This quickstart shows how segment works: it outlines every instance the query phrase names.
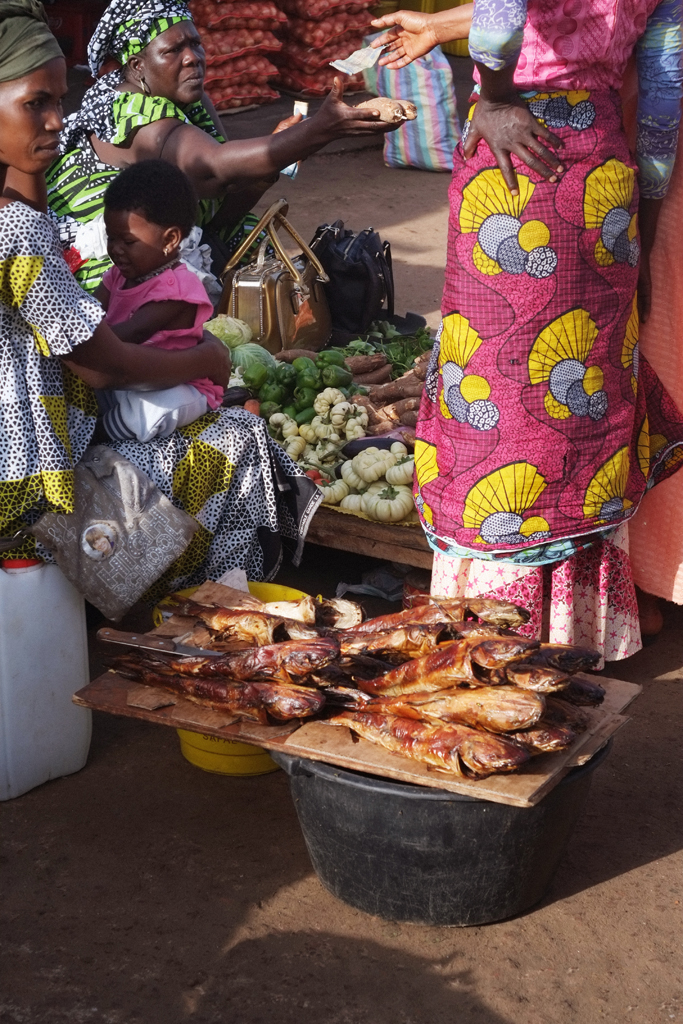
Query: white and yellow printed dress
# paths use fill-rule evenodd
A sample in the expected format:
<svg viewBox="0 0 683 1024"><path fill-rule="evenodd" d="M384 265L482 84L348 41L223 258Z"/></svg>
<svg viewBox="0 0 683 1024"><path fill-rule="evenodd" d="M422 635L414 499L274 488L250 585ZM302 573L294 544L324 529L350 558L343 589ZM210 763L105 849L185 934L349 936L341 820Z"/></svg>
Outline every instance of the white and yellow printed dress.
<svg viewBox="0 0 683 1024"><path fill-rule="evenodd" d="M57 357L69 355L77 345L89 339L104 316L101 306L78 286L67 266L49 218L16 201L0 210L0 536L11 536L40 510L73 511L73 468L89 444L94 428L97 407L90 389L72 374ZM32 540L24 546L23 555L32 553Z"/></svg>

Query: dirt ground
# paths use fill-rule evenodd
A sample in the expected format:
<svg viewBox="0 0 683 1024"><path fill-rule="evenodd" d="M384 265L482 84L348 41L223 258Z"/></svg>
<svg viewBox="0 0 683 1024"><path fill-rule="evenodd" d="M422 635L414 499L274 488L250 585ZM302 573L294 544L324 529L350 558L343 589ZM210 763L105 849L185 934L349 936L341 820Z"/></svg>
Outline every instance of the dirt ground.
<svg viewBox="0 0 683 1024"><path fill-rule="evenodd" d="M238 780L204 773L182 759L174 730L97 714L87 768L0 806L0 1024L500 1024L652 1024L683 1020L681 964L681 706L683 609L669 606L660 640L611 672L645 687L604 766L596 771L585 811L545 900L525 916L484 927L454 929L395 924L365 915L340 903L323 889L311 868L284 772ZM295 183L275 186L272 198L288 195L293 222L306 237L321 222L340 217L356 229L372 223L394 246L399 311L420 311L436 324L445 250L447 177L412 171L389 171L376 149L311 159ZM339 580L358 580L370 561L309 546L301 570L283 569L279 581L331 596Z"/></svg>

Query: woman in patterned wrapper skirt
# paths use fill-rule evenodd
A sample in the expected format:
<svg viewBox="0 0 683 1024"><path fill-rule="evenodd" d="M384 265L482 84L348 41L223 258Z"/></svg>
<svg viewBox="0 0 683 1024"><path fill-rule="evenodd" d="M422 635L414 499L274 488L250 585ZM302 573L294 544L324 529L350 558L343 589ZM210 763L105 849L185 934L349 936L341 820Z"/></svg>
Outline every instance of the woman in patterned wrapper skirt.
<svg viewBox="0 0 683 1024"><path fill-rule="evenodd" d="M597 648L608 661L630 656L642 645L628 549L628 523L650 485L671 475L683 461L683 420L638 348L639 312L649 304L649 260L661 205L673 167L681 100L681 0L551 0L528 4L523 0L475 0L470 41L478 83L454 162L442 326L428 374L416 433L416 503L434 555L433 594L487 594L513 600L531 611L527 634ZM448 12L413 23L392 15L401 26L377 41L391 43L383 62L399 67L413 59L431 32L431 42L446 38ZM632 158L624 132L618 92L626 63L636 49L640 81L637 164Z"/></svg>
<svg viewBox="0 0 683 1024"><path fill-rule="evenodd" d="M164 388L205 376L225 387L231 371L228 350L214 338L187 350L173 352L121 342L103 322L103 307L77 284L65 261L53 222L46 213L44 171L56 154L62 125L61 100L66 91L66 65L58 43L48 30L42 5L33 0L0 0L0 169L3 191L0 202L0 537L11 537L45 511L72 512L74 495L73 469L92 439L98 409L91 388L118 387L142 383ZM150 599L185 586L220 577L230 568L242 567L253 581L273 578L282 557L282 538L288 538L295 557L302 547L307 525L321 498L319 490L269 438L263 421L241 409L210 413L168 437L146 443L122 442L110 445L146 473L169 498L201 523L190 545L156 585ZM31 539L2 558L35 557L35 542Z"/></svg>

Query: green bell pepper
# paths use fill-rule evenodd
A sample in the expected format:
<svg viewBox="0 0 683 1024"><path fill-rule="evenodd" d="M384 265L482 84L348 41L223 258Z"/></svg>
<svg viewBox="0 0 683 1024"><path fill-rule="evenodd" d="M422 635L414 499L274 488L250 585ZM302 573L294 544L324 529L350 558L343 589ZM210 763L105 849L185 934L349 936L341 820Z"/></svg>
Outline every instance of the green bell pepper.
<svg viewBox="0 0 683 1024"><path fill-rule="evenodd" d="M318 393L321 389L321 376L317 371L315 372L305 370L297 374L297 389L311 389Z"/></svg>
<svg viewBox="0 0 683 1024"><path fill-rule="evenodd" d="M329 365L322 370L322 381L325 386L337 388L348 387L352 382L352 373L338 365Z"/></svg>
<svg viewBox="0 0 683 1024"><path fill-rule="evenodd" d="M281 405L285 397L285 391L280 385L273 383L266 383L260 388L258 397L261 402L273 402L279 405Z"/></svg>
<svg viewBox="0 0 683 1024"><path fill-rule="evenodd" d="M314 407L308 407L297 413L294 418L297 424L300 425L311 422L316 414Z"/></svg>
<svg viewBox="0 0 683 1024"><path fill-rule="evenodd" d="M291 364L298 375L304 371L308 371L312 373L316 373L316 365L314 361L307 357L297 357Z"/></svg>
<svg viewBox="0 0 683 1024"><path fill-rule="evenodd" d="M326 349L321 352L316 361L317 368L321 369L329 365L337 365L345 368L345 361L343 352L339 349Z"/></svg>
<svg viewBox="0 0 683 1024"><path fill-rule="evenodd" d="M296 417L298 411L296 405L292 404L289 404L283 407L282 412L287 415L293 419Z"/></svg>
<svg viewBox="0 0 683 1024"><path fill-rule="evenodd" d="M288 391L292 391L296 386L297 380L297 370L290 364L283 362L277 366L275 373L275 382L286 388Z"/></svg>
<svg viewBox="0 0 683 1024"><path fill-rule="evenodd" d="M244 370L242 376L245 386L252 391L259 391L265 385L268 378L268 369L263 365L259 363L251 366Z"/></svg>
<svg viewBox="0 0 683 1024"><path fill-rule="evenodd" d="M305 388L297 387L294 393L294 403L298 412L313 406L318 393L315 389L304 387Z"/></svg>
<svg viewBox="0 0 683 1024"><path fill-rule="evenodd" d="M264 402L260 404L259 416L269 422L270 415L271 416L281 411L281 407L277 404L271 401L272 402Z"/></svg>

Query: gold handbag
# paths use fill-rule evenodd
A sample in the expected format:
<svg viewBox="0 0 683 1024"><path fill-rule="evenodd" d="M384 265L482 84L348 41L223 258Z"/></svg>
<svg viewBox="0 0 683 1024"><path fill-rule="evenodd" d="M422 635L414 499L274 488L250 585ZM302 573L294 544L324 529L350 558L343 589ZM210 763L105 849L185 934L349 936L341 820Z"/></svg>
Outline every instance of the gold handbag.
<svg viewBox="0 0 683 1024"><path fill-rule="evenodd" d="M226 313L247 323L252 329L255 341L272 353L293 348L319 350L326 344L331 332L331 316L323 286L329 279L317 257L287 220L288 202L282 199L273 204L231 257L222 274L223 292L218 307L218 313ZM260 246L256 260L245 267L238 268L239 261L264 230L268 233ZM301 249L301 254L293 257L287 254L277 234L277 228L284 228ZM274 257L265 254L269 243L275 251Z"/></svg>

